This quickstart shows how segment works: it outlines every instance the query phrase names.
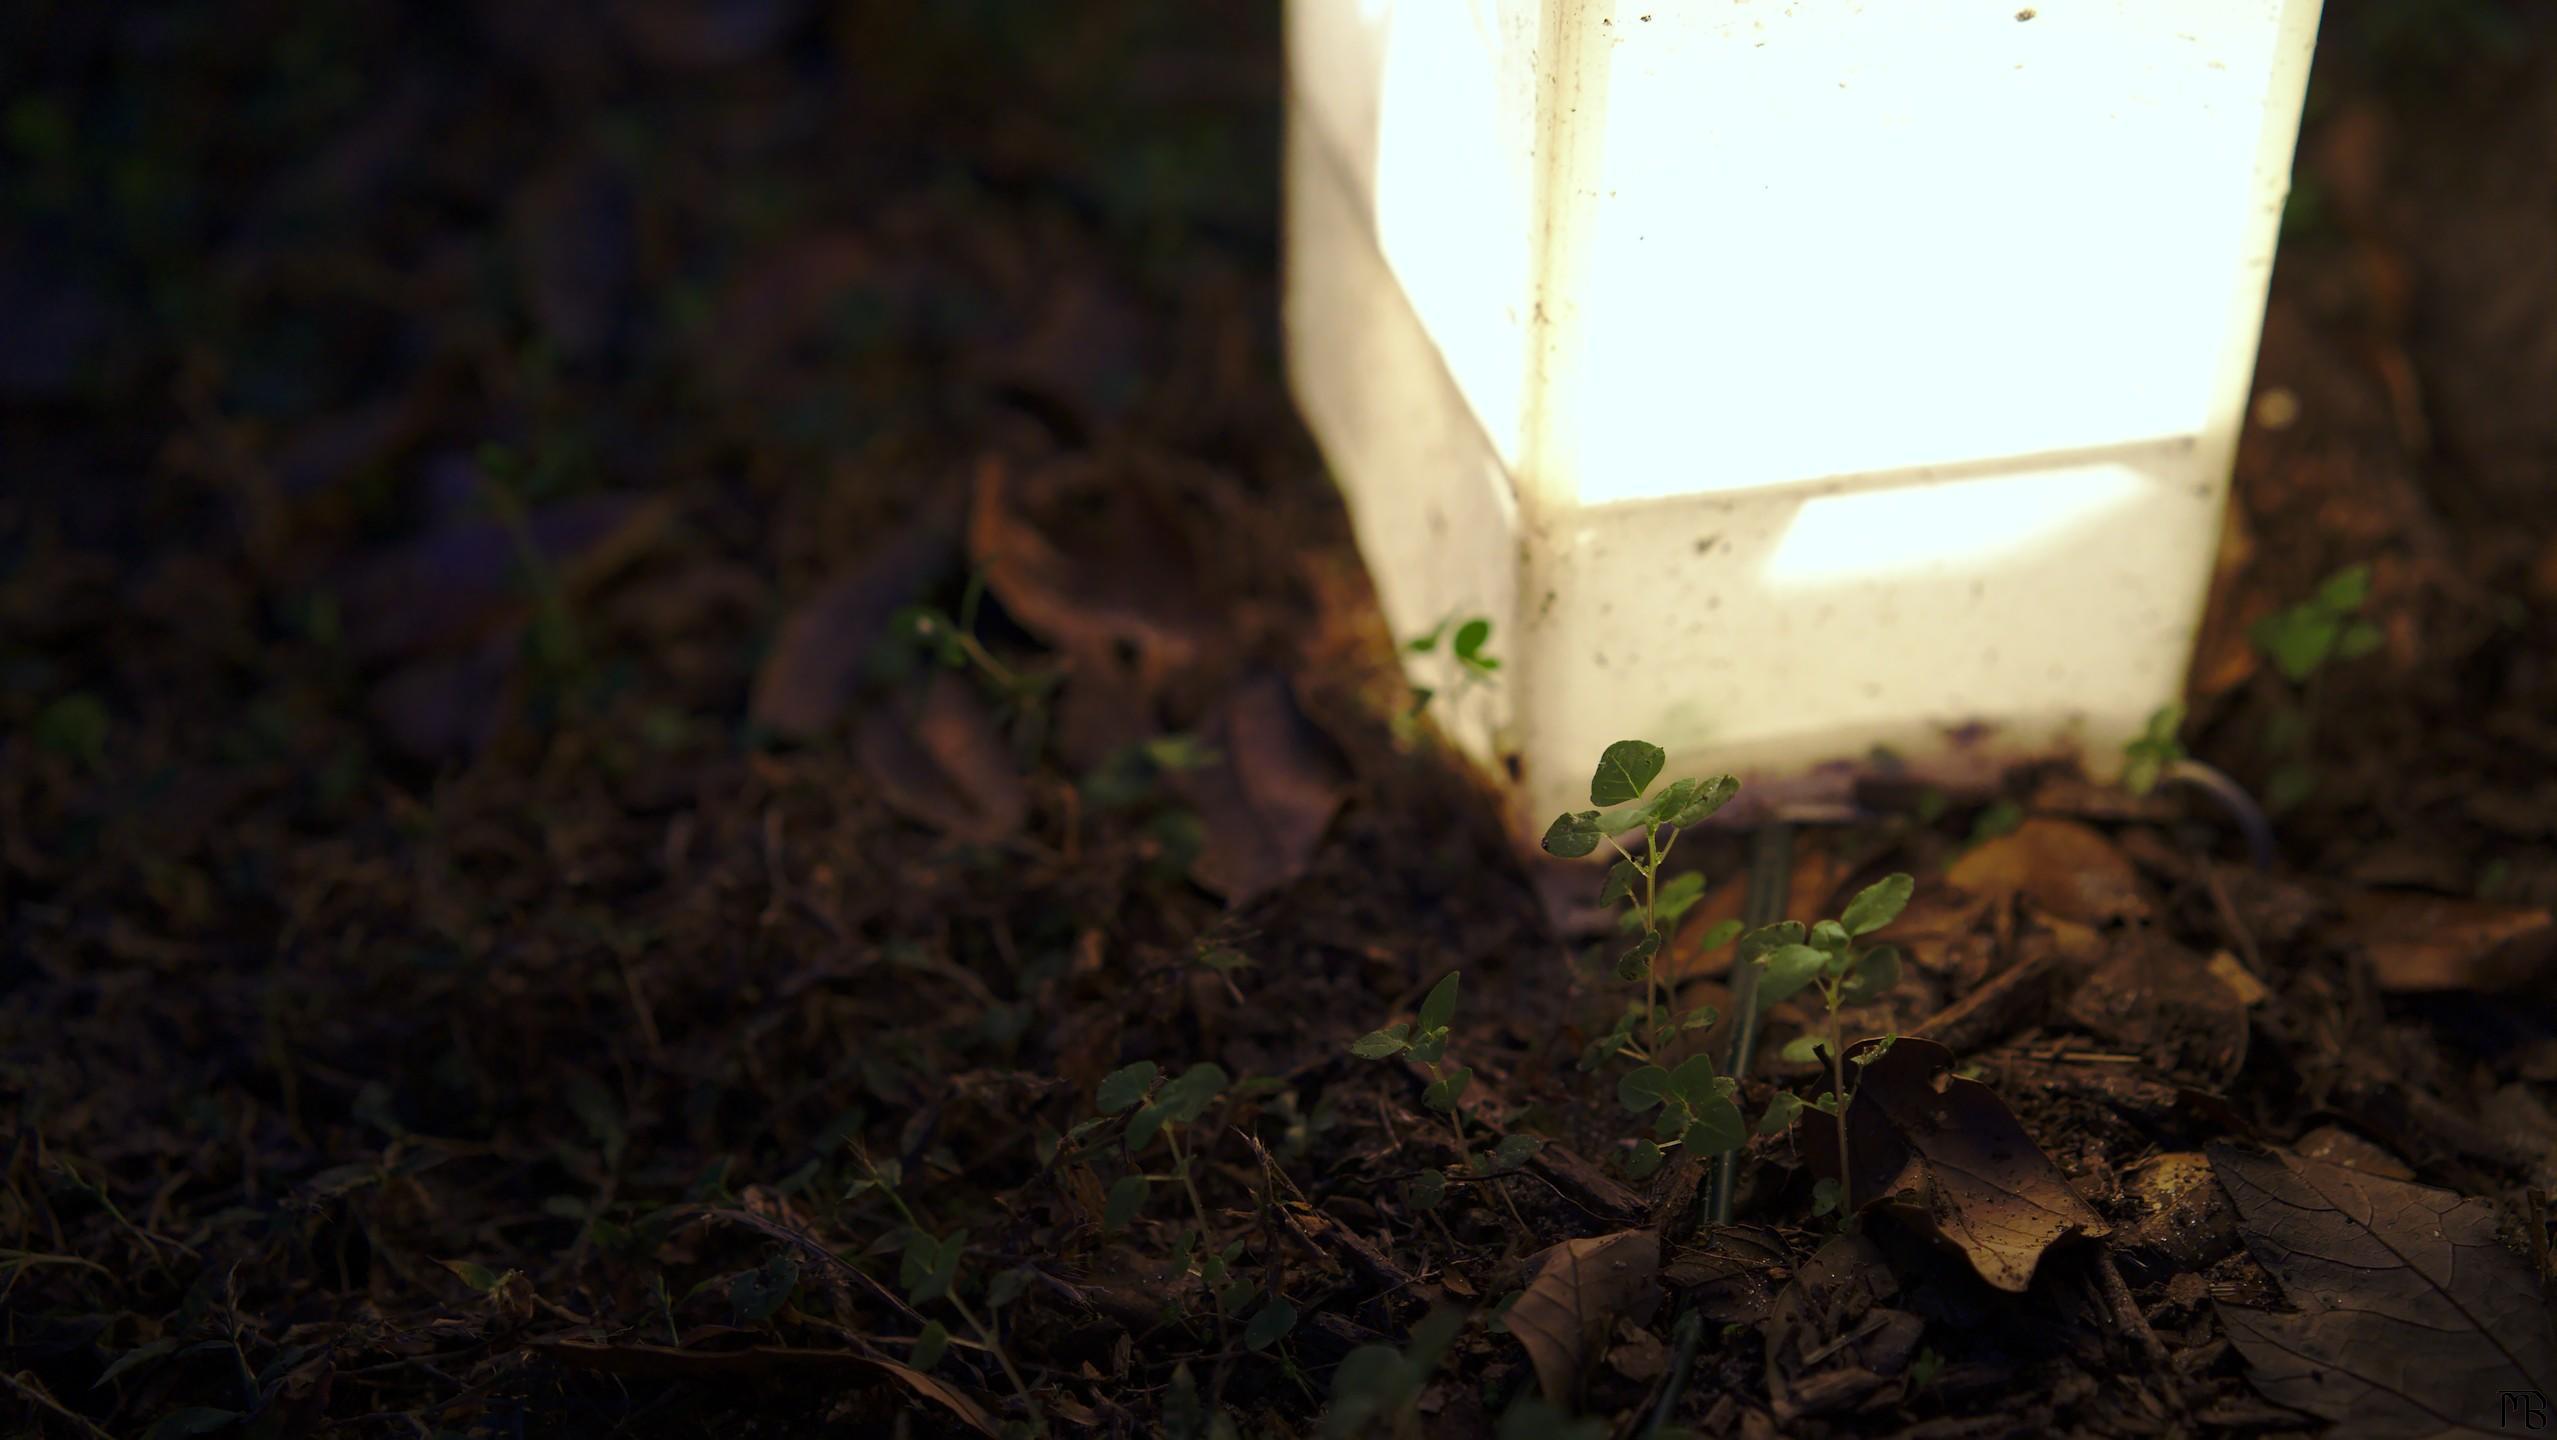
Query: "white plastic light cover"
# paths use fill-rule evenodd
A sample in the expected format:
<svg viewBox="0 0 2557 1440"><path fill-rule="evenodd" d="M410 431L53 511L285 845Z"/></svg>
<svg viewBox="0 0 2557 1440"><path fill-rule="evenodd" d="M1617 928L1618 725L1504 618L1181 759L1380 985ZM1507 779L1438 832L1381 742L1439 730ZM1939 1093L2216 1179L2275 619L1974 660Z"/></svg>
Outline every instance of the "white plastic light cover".
<svg viewBox="0 0 2557 1440"><path fill-rule="evenodd" d="M1499 678L1449 697L1439 719L1477 757L1515 762L1525 823L1575 805L1605 744L1640 737L1669 747L1673 773L1735 770L1759 797L1834 798L1873 759L1963 785L2023 756L2072 752L2103 776L2154 710L2178 696L2212 563L2288 178L2320 0L1582 0L1288 0L1287 313L1292 386L1343 487L1389 623L1409 637L1451 618L1490 617Z"/></svg>

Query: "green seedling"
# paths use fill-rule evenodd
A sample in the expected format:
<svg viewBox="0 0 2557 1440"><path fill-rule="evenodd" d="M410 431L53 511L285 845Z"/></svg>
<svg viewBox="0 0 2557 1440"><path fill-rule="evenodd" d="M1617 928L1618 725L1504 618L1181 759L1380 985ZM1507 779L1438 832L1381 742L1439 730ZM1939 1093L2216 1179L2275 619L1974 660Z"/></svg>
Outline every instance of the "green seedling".
<svg viewBox="0 0 2557 1440"><path fill-rule="evenodd" d="M1680 831L1709 817L1734 798L1739 783L1730 775L1677 780L1645 798L1666 763L1665 750L1647 741L1627 740L1608 745L1594 772L1589 793L1593 809L1557 815L1540 842L1547 852L1566 859L1587 856L1603 842L1620 855L1601 886L1600 905L1625 904L1622 927L1637 935L1615 964L1618 978L1645 984L1643 1000L1583 1057L1583 1069L1593 1068L1615 1053L1635 1050L1630 1040L1637 1021L1645 1036L1637 1057L1655 1066L1666 1059L1665 1038L1682 1031L1710 1026L1718 1017L1706 1006L1674 1017L1662 1003L1654 962L1676 922L1703 897L1704 878L1693 871L1662 881L1662 870ZM1639 854L1615 837L1637 830L1643 835ZM1729 940L1736 927L1706 938L1707 949Z"/></svg>
<svg viewBox="0 0 2557 1440"><path fill-rule="evenodd" d="M1327 1440L1346 1440L1382 1423L1390 1433L1400 1435L1417 1431L1414 1412L1428 1378L1462 1330L1467 1319L1463 1311L1447 1308L1433 1311L1416 1326L1407 1345L1400 1349L1384 1344L1363 1345L1347 1353L1333 1375L1332 1402L1323 1426Z"/></svg>
<svg viewBox="0 0 2557 1440"><path fill-rule="evenodd" d="M2187 711L2180 701L2161 707L2151 715L2142 733L2124 746L2125 764L2121 779L2123 788L2136 797L2152 793L2170 767L2190 757L2178 735Z"/></svg>
<svg viewBox="0 0 2557 1440"><path fill-rule="evenodd" d="M1493 631L1492 621L1483 615L1458 620L1452 617L1441 621L1429 631L1405 643L1404 649L1411 654L1439 654L1444 643L1459 692L1490 681L1501 668L1501 660L1485 652ZM1405 719L1415 719L1425 712L1442 687L1413 686L1413 704Z"/></svg>
<svg viewBox="0 0 2557 1440"><path fill-rule="evenodd" d="M1661 1168L1667 1146L1680 1147L1694 1157L1705 1158L1735 1150L1748 1138L1745 1122L1735 1100L1738 1082L1715 1073L1710 1057L1698 1054L1671 1070L1649 1063L1626 1074L1617 1085L1619 1102L1636 1115L1657 1109L1653 1138L1637 1139L1626 1170L1635 1179L1643 1179Z"/></svg>
<svg viewBox="0 0 2557 1440"><path fill-rule="evenodd" d="M1140 1215L1156 1180L1176 1180L1187 1197L1196 1227L1183 1230L1173 1252L1173 1275L1181 1280L1195 1275L1213 1302L1220 1331L1229 1318L1240 1314L1261 1294L1259 1286L1235 1273L1246 1245L1238 1240L1218 1250L1208 1249L1210 1222L1198 1184L1192 1154L1183 1142L1184 1127L1198 1122L1229 1087L1228 1073L1213 1062L1200 1062L1159 1085L1160 1069L1153 1061L1140 1061L1113 1072L1101 1081L1094 1096L1102 1118L1080 1125L1065 1138L1077 1139L1125 1113L1124 1144L1131 1158L1144 1152L1159 1132L1173 1161L1171 1177L1135 1172L1113 1183L1105 1204L1105 1229L1124 1229ZM1294 1306L1273 1292L1246 1327L1247 1348L1260 1349L1286 1333L1295 1320ZM1257 1345L1248 1343L1255 1335L1266 1337Z"/></svg>
<svg viewBox="0 0 2557 1440"><path fill-rule="evenodd" d="M2250 639L2289 681L2304 685L2331 660L2349 660L2375 651L2385 638L2378 626L2359 615L2369 596L2372 569L2366 564L2355 564L2330 575L2310 597L2258 620L2250 630Z"/></svg>
<svg viewBox="0 0 2557 1440"><path fill-rule="evenodd" d="M1468 1146L1463 1098L1473 1079L1472 1068L1447 1064L1449 1031L1459 998L1460 974L1451 972L1427 993L1414 1020L1397 1022L1364 1035L1350 1046L1352 1055L1373 1061L1406 1056L1422 1065L1431 1080L1424 1093L1424 1104L1447 1116L1457 1153L1466 1168L1478 1175L1494 1175L1514 1169L1534 1153L1540 1143L1530 1135L1505 1136L1488 1155L1477 1157ZM1433 1208L1443 1201L1448 1177L1443 1170L1424 1171L1414 1185L1414 1200L1424 1208Z"/></svg>
<svg viewBox="0 0 2557 1440"><path fill-rule="evenodd" d="M847 1200L874 1192L888 1199L905 1223L899 1278L909 1304L919 1310L936 1303L947 1304L997 1362L1022 1401L1034 1432L1045 1433L1038 1405L991 1325L966 1301L961 1284L968 1232L963 1228L939 1236L926 1226L902 1193L902 1163L893 1158L876 1161L856 1145L854 1158L861 1173L847 1192ZM1027 1268L1017 1267L999 1272L987 1285L983 1295L989 1314L1019 1298L1033 1277ZM945 1354L951 1336L939 1320L931 1320L914 1343L910 1358L915 1369L928 1369Z"/></svg>
<svg viewBox="0 0 2557 1440"><path fill-rule="evenodd" d="M1839 1011L1845 1005L1866 1003L1887 993L1899 982L1901 966L1895 946L1858 947L1857 940L1889 925L1906 906L1914 887L1910 875L1894 873L1858 892L1837 919L1820 921L1806 932L1799 922L1781 922L1751 933L1741 941L1740 960L1760 966L1757 1000L1761 1011L1810 987L1818 990L1825 1016L1824 1030L1792 1040L1781 1053L1790 1062L1827 1062L1833 1087L1808 1105L1829 1114L1836 1124L1841 1176L1815 1188L1815 1214L1838 1209L1853 1192L1845 1116L1849 1092ZM1807 1105L1792 1092L1779 1092L1760 1122L1760 1134L1780 1134ZM1856 1057L1861 1065L1879 1056L1895 1037L1885 1037L1883 1043Z"/></svg>

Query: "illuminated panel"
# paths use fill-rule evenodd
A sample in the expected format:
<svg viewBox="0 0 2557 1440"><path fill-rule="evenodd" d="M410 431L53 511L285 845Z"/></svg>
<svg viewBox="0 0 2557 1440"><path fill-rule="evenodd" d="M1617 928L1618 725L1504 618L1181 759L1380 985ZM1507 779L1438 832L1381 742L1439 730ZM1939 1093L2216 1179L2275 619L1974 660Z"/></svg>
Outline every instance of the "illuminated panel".
<svg viewBox="0 0 2557 1440"><path fill-rule="evenodd" d="M1459 739L1524 761L1523 816L1558 807L1606 741L1637 733L1669 743L1678 762L1791 777L1884 747L1921 769L2074 748L2101 774L2151 710L2177 694L2217 534L2317 17L2317 0L1734 0L1630 6L1585 0L1291 0L1288 318L1292 384L1340 480L1389 621L1408 634L1456 612L1494 617L1506 691Z"/></svg>

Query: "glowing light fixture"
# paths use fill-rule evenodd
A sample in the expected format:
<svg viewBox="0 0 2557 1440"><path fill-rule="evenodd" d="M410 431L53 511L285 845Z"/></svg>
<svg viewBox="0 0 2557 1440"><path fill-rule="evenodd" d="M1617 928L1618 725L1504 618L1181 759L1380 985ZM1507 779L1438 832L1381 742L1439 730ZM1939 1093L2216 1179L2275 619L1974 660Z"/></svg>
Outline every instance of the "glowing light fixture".
<svg viewBox="0 0 2557 1440"><path fill-rule="evenodd" d="M1476 754L1520 761L1520 814L1536 820L1568 805L1606 742L1639 735L1669 744L1676 764L1791 780L1759 794L1833 792L1879 748L1919 771L1962 781L2023 755L2075 749L2097 774L2180 687L2219 531L2320 4L2313 0L1722 0L1289 0L1287 313L1293 386L1342 483L1389 621L1410 635L1457 615L1493 618L1502 683L1442 721Z"/></svg>

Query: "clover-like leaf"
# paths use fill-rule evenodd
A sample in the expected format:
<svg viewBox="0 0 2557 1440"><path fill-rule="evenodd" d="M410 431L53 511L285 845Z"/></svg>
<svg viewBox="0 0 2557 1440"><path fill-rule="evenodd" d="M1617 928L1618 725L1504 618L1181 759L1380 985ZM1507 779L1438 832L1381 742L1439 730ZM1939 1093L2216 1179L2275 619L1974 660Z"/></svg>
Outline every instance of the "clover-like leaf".
<svg viewBox="0 0 2557 1440"><path fill-rule="evenodd" d="M1103 1221L1105 1229L1114 1231L1125 1228L1141 1211L1149 1194L1150 1181L1142 1174L1126 1176L1115 1182L1108 1193Z"/></svg>
<svg viewBox="0 0 2557 1440"><path fill-rule="evenodd" d="M1740 1148L1747 1139L1747 1127L1738 1107L1728 1099L1716 1096L1695 1108L1695 1118L1682 1139L1682 1146L1692 1155L1699 1157L1717 1156Z"/></svg>
<svg viewBox="0 0 2557 1440"><path fill-rule="evenodd" d="M1617 861L1611 866L1598 898L1598 904L1603 907L1631 897L1642 872L1630 859Z"/></svg>
<svg viewBox="0 0 2557 1440"><path fill-rule="evenodd" d="M1699 939L1699 949L1709 952L1731 943L1744 929L1744 923L1736 918L1728 918L1709 927Z"/></svg>
<svg viewBox="0 0 2557 1440"><path fill-rule="evenodd" d="M1692 1030L1709 1028L1718 1022L1721 1013L1714 1005L1702 1004L1693 1008L1677 1021L1680 1030Z"/></svg>
<svg viewBox="0 0 2557 1440"><path fill-rule="evenodd" d="M1431 1083L1424 1092L1424 1103L1433 1109L1446 1113L1453 1113L1457 1108L1474 1075L1470 1067L1457 1067Z"/></svg>
<svg viewBox="0 0 2557 1440"><path fill-rule="evenodd" d="M1905 873L1894 873L1867 887L1851 900L1841 917L1845 929L1851 934L1859 937L1883 928L1896 919L1910 899L1914 886L1913 878Z"/></svg>
<svg viewBox="0 0 2557 1440"><path fill-rule="evenodd" d="M1445 1029L1451 1022L1459 998L1460 972L1451 972L1430 990L1420 1006L1417 1028L1425 1032Z"/></svg>
<svg viewBox="0 0 2557 1440"><path fill-rule="evenodd" d="M1125 1134L1126 1149L1133 1154L1146 1148L1161 1130L1165 1123L1173 1118L1168 1103L1158 1100L1137 1111L1129 1120Z"/></svg>
<svg viewBox="0 0 2557 1440"><path fill-rule="evenodd" d="M1799 921L1781 921L1749 931L1740 937L1736 954L1736 963L1747 964L1785 946L1804 943L1805 927Z"/></svg>
<svg viewBox="0 0 2557 1440"><path fill-rule="evenodd" d="M1717 1074L1712 1057L1701 1054L1689 1057L1669 1073L1669 1088L1692 1107L1719 1097L1721 1076Z"/></svg>
<svg viewBox="0 0 2557 1440"><path fill-rule="evenodd" d="M1780 1134L1789 1127L1804 1106L1799 1096L1787 1091L1778 1091L1757 1125L1757 1134L1770 1137Z"/></svg>
<svg viewBox="0 0 2557 1440"><path fill-rule="evenodd" d="M1178 1077L1165 1085L1158 1100L1169 1121L1186 1124L1197 1121L1231 1081L1228 1073L1214 1062L1200 1062L1189 1067Z"/></svg>
<svg viewBox="0 0 2557 1440"><path fill-rule="evenodd" d="M1246 1348L1253 1351L1264 1350L1285 1336L1293 1327L1297 1318L1296 1308L1285 1299L1274 1295L1253 1316L1245 1326L1243 1338Z"/></svg>
<svg viewBox="0 0 2557 1440"><path fill-rule="evenodd" d="M1790 1063L1820 1063L1822 1047L1826 1044L1825 1037L1815 1033L1807 1033L1797 1037L1785 1045L1780 1053L1783 1060Z"/></svg>
<svg viewBox="0 0 2557 1440"><path fill-rule="evenodd" d="M1615 969L1617 979L1629 981L1643 979L1649 972L1651 961L1662 947L1662 937L1658 931L1649 931L1644 934L1618 958Z"/></svg>
<svg viewBox="0 0 2557 1440"><path fill-rule="evenodd" d="M1834 1179L1822 1179L1815 1183L1813 1191L1813 1215L1824 1216L1838 1209L1842 1193L1839 1182Z"/></svg>
<svg viewBox="0 0 2557 1440"><path fill-rule="evenodd" d="M1496 1171L1512 1170L1524 1163L1542 1147L1543 1141L1536 1136L1520 1133L1504 1136L1494 1147L1491 1158Z"/></svg>
<svg viewBox="0 0 2557 1440"><path fill-rule="evenodd" d="M1864 1004L1885 995L1898 984L1902 972L1897 948L1885 945L1864 951L1856 957L1840 988L1841 999L1847 1004Z"/></svg>
<svg viewBox="0 0 2557 1440"><path fill-rule="evenodd" d="M1719 810L1736 796L1739 786L1737 779L1728 773L1697 780L1680 807L1667 816L1668 822L1682 828L1699 823Z"/></svg>
<svg viewBox="0 0 2557 1440"><path fill-rule="evenodd" d="M1617 1092L1620 1104L1629 1111L1639 1113L1659 1105L1672 1088L1670 1073L1661 1066L1647 1064L1627 1073L1619 1080Z"/></svg>
<svg viewBox="0 0 2557 1440"><path fill-rule="evenodd" d="M1757 990L1757 1004L1761 1012L1797 993L1819 976L1828 959L1822 952L1807 945L1797 943L1784 946L1765 956Z"/></svg>
<svg viewBox="0 0 2557 1440"><path fill-rule="evenodd" d="M1597 809L1559 814L1539 842L1547 853L1564 858L1575 858L1588 855L1605 839L1607 833L1602 827Z"/></svg>
<svg viewBox="0 0 2557 1440"><path fill-rule="evenodd" d="M1660 885L1653 906L1658 923L1664 927L1670 926L1702 899L1705 887L1705 878L1700 872L1688 871L1672 877Z"/></svg>
<svg viewBox="0 0 2557 1440"><path fill-rule="evenodd" d="M916 1370L928 1370L934 1367L946 1352L950 1338L946 1327L936 1319L927 1323L915 1342L909 1356L909 1362Z"/></svg>
<svg viewBox="0 0 2557 1440"><path fill-rule="evenodd" d="M1638 739L1612 743L1603 753L1592 779L1590 797L1593 805L1604 807L1632 801L1639 798L1659 774L1665 763L1665 752L1658 746Z"/></svg>
<svg viewBox="0 0 2557 1440"><path fill-rule="evenodd" d="M1446 1175L1441 1171L1433 1169L1423 1171L1413 1179L1411 1190L1411 1197L1415 1205L1423 1209L1435 1209L1443 1202L1446 1189Z"/></svg>
<svg viewBox="0 0 2557 1440"><path fill-rule="evenodd" d="M1095 1101L1102 1114L1113 1114L1129 1109L1141 1101L1154 1084L1159 1072L1158 1066L1153 1061L1139 1061L1111 1072L1096 1088Z"/></svg>
<svg viewBox="0 0 2557 1440"><path fill-rule="evenodd" d="M1351 1053L1359 1058L1380 1059L1399 1054L1409 1048L1410 1021L1403 1021L1365 1035L1352 1044Z"/></svg>

